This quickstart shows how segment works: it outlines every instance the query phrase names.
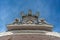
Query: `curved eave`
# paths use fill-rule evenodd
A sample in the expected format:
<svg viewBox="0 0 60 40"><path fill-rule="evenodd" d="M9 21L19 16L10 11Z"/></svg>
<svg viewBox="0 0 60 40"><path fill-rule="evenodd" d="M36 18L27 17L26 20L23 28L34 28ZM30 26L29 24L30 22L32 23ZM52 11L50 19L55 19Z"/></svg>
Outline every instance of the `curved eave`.
<svg viewBox="0 0 60 40"><path fill-rule="evenodd" d="M2 32L1 34L0 32L0 37L6 36L17 35L22 35L26 34L27 35L32 34L36 35L34 34L43 35L56 37L59 37L60 39L60 33L54 32L45 32L44 34L42 33L18 33L6 32Z"/></svg>
<svg viewBox="0 0 60 40"><path fill-rule="evenodd" d="M11 32L1 32L0 35L0 37L4 36L8 36L14 34Z"/></svg>
<svg viewBox="0 0 60 40"><path fill-rule="evenodd" d="M17 24L9 24L8 26L7 24L7 28L9 26L44 26L49 27L53 27L53 25L45 24L19 24L21 25Z"/></svg>
<svg viewBox="0 0 60 40"><path fill-rule="evenodd" d="M12 30L43 30L52 31L53 26L51 25L43 24L37 25L39 24L19 24L21 25L16 24L14 25L7 25L7 27L9 31Z"/></svg>

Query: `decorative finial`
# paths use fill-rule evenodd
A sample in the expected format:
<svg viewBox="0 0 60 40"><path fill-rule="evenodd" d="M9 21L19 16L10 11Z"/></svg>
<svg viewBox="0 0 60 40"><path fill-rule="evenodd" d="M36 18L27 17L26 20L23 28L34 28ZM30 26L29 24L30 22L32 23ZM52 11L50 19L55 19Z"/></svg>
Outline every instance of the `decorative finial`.
<svg viewBox="0 0 60 40"><path fill-rule="evenodd" d="M29 9L28 14L30 17L32 15L32 11L33 10Z"/></svg>
<svg viewBox="0 0 60 40"><path fill-rule="evenodd" d="M17 17L13 23L14 24L18 24L19 23L19 19Z"/></svg>
<svg viewBox="0 0 60 40"><path fill-rule="evenodd" d="M19 22L19 21L16 17L15 22Z"/></svg>
<svg viewBox="0 0 60 40"><path fill-rule="evenodd" d="M45 19L42 18L41 21L42 24L47 24L45 20Z"/></svg>

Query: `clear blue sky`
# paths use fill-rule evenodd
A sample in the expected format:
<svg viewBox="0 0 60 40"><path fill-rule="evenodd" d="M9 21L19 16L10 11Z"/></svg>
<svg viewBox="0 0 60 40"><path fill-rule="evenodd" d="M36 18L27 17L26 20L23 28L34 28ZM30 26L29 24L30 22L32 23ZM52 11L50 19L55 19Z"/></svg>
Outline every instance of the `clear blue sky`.
<svg viewBox="0 0 60 40"><path fill-rule="evenodd" d="M40 16L41 18L45 18L48 23L53 25L54 26L53 31L58 32L60 32L60 0L0 0L0 32L5 32L7 29L6 25L13 22L15 18L20 18L20 12L23 11L26 13L27 13L29 8L30 9L33 11L34 14L37 10L38 11L40 12Z"/></svg>

